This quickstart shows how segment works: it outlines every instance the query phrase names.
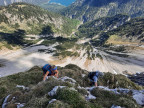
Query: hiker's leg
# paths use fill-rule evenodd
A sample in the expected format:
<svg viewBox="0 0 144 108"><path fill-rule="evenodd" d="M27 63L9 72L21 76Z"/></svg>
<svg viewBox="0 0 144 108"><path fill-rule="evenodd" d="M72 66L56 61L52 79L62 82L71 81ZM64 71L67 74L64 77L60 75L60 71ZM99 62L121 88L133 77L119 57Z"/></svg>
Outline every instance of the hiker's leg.
<svg viewBox="0 0 144 108"><path fill-rule="evenodd" d="M48 76L49 72L48 70L44 76L43 81L45 81L47 76Z"/></svg>
<svg viewBox="0 0 144 108"><path fill-rule="evenodd" d="M97 88L97 82L94 82L94 84Z"/></svg>

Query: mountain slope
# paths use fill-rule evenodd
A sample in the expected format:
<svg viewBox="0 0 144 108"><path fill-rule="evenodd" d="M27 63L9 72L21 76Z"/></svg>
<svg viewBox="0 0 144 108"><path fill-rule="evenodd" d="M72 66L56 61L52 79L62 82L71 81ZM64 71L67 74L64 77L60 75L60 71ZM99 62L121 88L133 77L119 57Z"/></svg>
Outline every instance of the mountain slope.
<svg viewBox="0 0 144 108"><path fill-rule="evenodd" d="M77 27L78 21L76 20L71 20L60 15L49 12L48 11L41 8L37 6L32 5L24 3L14 3L14 4L6 6L7 7L1 7L0 10L0 32L12 32L16 30L16 29L20 29L25 30L27 34L57 34L67 36L65 35L70 35L75 28Z"/></svg>
<svg viewBox="0 0 144 108"><path fill-rule="evenodd" d="M137 17L144 16L144 0L78 0L71 5L65 9L64 10L62 13L62 14L71 18L79 19L80 20L84 22L85 22L96 19L102 17L108 16L112 16L118 14L127 14L132 17Z"/></svg>
<svg viewBox="0 0 144 108"><path fill-rule="evenodd" d="M112 17L105 17L101 18L85 23L78 28L78 32L75 34L79 37L93 38L92 39L93 43L98 45L100 43L105 43L108 39L108 43L119 42L117 43L123 42L123 44L129 42L130 45L131 41L133 43L139 43L143 44L144 42L144 18L137 18L131 19L129 16L125 15L116 15ZM96 41L93 41L94 40Z"/></svg>
<svg viewBox="0 0 144 108"><path fill-rule="evenodd" d="M139 43L144 44L144 18L134 18L136 19L132 19L121 26L120 26L117 28L108 32L107 34L111 37L109 38L114 37L113 40L113 41L117 41L130 42ZM109 42L111 41L110 39Z"/></svg>
<svg viewBox="0 0 144 108"><path fill-rule="evenodd" d="M116 15L112 17L105 17L94 20L83 24L77 29L79 30L76 34L78 35L76 36L83 37L87 37L91 38L104 32L106 32L114 29L124 24L131 19L130 18L130 17L126 15L124 15L118 14L120 15Z"/></svg>
<svg viewBox="0 0 144 108"><path fill-rule="evenodd" d="M128 108L141 108L136 101L141 102L143 98L143 94L142 87L134 83L126 77L122 75L116 75L109 73L105 73L104 76L99 78L98 85L102 85L97 88L93 87L90 87L88 77L88 71L86 71L77 66L70 64L64 67L58 67L59 74L59 78L50 77L44 82L42 82L42 70L40 67L36 66L25 72L20 73L1 78L0 79L0 106L4 105L2 106L5 108L17 108L18 106L22 106L28 108L42 108L40 107L47 108L79 108L77 107L84 108L97 108L110 107L114 105L115 105ZM141 97L137 98L132 97L135 96L133 95L137 96L141 95ZM141 105L144 105L143 101Z"/></svg>
<svg viewBox="0 0 144 108"><path fill-rule="evenodd" d="M43 4L38 5L43 8L49 10L47 11L55 12L59 13L61 10L65 8L66 7L60 4L54 3L46 3L44 4Z"/></svg>

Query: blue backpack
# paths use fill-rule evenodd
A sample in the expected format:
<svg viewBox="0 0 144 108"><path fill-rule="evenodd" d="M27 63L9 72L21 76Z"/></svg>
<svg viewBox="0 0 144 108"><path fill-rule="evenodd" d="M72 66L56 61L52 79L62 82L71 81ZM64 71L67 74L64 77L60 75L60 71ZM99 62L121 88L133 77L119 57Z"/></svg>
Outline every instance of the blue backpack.
<svg viewBox="0 0 144 108"><path fill-rule="evenodd" d="M93 76L97 76L98 78L98 72L89 72L88 77L89 79L93 79Z"/></svg>
<svg viewBox="0 0 144 108"><path fill-rule="evenodd" d="M48 70L52 69L51 68L51 65L47 64L46 63L43 67L43 69Z"/></svg>

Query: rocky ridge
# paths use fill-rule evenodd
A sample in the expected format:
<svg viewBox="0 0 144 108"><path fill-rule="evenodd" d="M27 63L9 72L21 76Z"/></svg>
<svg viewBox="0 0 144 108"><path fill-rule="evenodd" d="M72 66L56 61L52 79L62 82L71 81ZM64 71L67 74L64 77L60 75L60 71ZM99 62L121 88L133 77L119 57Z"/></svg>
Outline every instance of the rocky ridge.
<svg viewBox="0 0 144 108"><path fill-rule="evenodd" d="M69 35L73 32L71 31L76 28L77 24L79 21L69 19L58 14L52 13L48 11L37 6L25 3L16 3L6 6L2 6L0 9L0 28L1 28L0 32L11 33L16 30L19 29L25 30L27 34L43 34L50 35L56 33L54 34L65 35L63 36Z"/></svg>
<svg viewBox="0 0 144 108"><path fill-rule="evenodd" d="M144 15L143 7L144 1L144 0L102 0L76 0L74 3L62 11L62 14L68 17L78 19L84 22L91 21L98 18L109 16L113 16L117 14L122 14L124 13L132 17L143 17Z"/></svg>
<svg viewBox="0 0 144 108"><path fill-rule="evenodd" d="M49 77L45 82L41 82L42 78L42 72L41 68L36 66L29 70L29 71L22 73L15 74L7 77L0 78L0 83L4 81L0 87L1 88L0 97L2 108L7 108L12 107L10 108L27 107L36 107L34 108L44 107L48 108L49 107L54 108L57 106L58 108L62 107L66 108L68 107L72 107L76 108L80 106L84 108L91 108L98 107L102 108L105 107L109 107L113 108L115 106L130 108L142 108L141 104L142 106L143 104L144 106L142 93L144 92L142 87L135 84L123 75L114 75L110 73L105 73L104 76L99 78L99 80L98 84L99 84L98 88L92 87L89 86L89 81L87 76L88 72L74 65L70 64L65 67L61 68L61 67L58 68L59 72L59 77L58 79L54 77ZM11 80L11 84L7 83ZM17 80L14 79L17 78Z"/></svg>

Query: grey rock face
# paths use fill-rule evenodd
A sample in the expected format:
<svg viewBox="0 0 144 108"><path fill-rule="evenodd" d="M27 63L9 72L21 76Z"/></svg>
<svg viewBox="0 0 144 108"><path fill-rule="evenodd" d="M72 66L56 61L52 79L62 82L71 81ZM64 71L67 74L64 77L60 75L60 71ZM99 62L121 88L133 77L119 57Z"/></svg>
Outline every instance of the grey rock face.
<svg viewBox="0 0 144 108"><path fill-rule="evenodd" d="M65 9L62 13L64 15L69 17L78 19L84 22L90 21L98 18L108 16L112 16L118 14L127 14L131 16L131 17L135 17L144 16L144 0L78 0L70 6Z"/></svg>

